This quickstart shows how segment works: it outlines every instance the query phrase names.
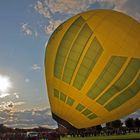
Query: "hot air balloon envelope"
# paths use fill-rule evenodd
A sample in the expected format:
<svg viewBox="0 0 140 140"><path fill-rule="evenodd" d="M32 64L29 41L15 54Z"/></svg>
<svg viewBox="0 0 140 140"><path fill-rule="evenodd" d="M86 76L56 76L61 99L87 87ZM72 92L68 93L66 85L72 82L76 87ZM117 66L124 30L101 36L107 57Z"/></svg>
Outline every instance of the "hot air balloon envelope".
<svg viewBox="0 0 140 140"><path fill-rule="evenodd" d="M137 21L126 15L112 10L93 10L79 14L67 20L57 28L51 36L46 47L45 66L45 70L48 93L52 113L77 128L84 128L97 125L117 119L118 119L135 111L140 107L140 25Z"/></svg>

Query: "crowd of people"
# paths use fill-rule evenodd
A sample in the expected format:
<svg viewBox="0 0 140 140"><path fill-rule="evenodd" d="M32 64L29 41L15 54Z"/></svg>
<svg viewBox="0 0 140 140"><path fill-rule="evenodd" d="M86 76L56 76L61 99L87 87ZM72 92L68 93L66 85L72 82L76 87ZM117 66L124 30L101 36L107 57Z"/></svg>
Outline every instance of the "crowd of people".
<svg viewBox="0 0 140 140"><path fill-rule="evenodd" d="M60 135L56 132L42 133L37 133L37 131L35 136L35 134L33 135L27 135L27 133L0 133L0 140L60 140Z"/></svg>
<svg viewBox="0 0 140 140"><path fill-rule="evenodd" d="M117 135L125 135L129 133L138 133L140 132L135 130L131 131L121 130L122 131L118 130L117 131L113 130L108 130L106 131L96 131L92 132L92 131L75 132L73 131L67 134L60 135L60 134L56 132L44 133L37 133L37 135L32 135L28 136L27 133L0 133L0 140L60 140L60 137L76 137L74 138L79 137L91 137L102 136Z"/></svg>
<svg viewBox="0 0 140 140"><path fill-rule="evenodd" d="M27 135L27 133L0 133L0 140L60 140L60 137L88 137L104 136L115 135L125 135L131 133L138 133L140 132L137 128L137 130L131 130L131 131L124 129L125 130L121 129L123 130L118 129L114 130L115 129L112 129L108 130L101 130L103 131L97 130L79 131L70 131L69 133L65 134L60 134L57 132L35 132L34 135Z"/></svg>

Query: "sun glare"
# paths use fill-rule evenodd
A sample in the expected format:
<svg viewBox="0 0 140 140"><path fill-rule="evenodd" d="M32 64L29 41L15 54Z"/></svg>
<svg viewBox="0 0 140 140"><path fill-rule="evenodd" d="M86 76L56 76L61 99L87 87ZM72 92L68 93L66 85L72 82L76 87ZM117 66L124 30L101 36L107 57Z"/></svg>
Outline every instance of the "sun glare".
<svg viewBox="0 0 140 140"><path fill-rule="evenodd" d="M0 75L0 92L6 92L10 89L8 88L11 88L12 85L11 84L10 78L7 76Z"/></svg>

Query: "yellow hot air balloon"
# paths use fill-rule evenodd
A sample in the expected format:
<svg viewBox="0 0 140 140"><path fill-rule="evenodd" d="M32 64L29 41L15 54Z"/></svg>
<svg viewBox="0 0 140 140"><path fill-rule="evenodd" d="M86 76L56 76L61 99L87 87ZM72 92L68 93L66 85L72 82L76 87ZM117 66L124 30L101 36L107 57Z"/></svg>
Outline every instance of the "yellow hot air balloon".
<svg viewBox="0 0 140 140"><path fill-rule="evenodd" d="M122 13L111 10L93 10L76 15L59 26L54 32L50 38L46 48L45 67L46 80L51 108L54 118L56 118L59 123L64 122L69 124L77 128L84 128L93 126L117 119L136 111L140 106L140 24L132 18Z"/></svg>

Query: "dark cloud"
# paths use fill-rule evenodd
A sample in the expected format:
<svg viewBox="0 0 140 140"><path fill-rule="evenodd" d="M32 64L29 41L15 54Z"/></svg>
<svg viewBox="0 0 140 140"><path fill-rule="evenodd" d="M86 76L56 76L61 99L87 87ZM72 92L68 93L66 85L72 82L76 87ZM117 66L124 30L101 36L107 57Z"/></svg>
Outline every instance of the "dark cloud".
<svg viewBox="0 0 140 140"><path fill-rule="evenodd" d="M40 109L28 110L12 112L7 113L6 111L0 111L0 123L4 123L6 125L10 127L16 127L20 128L24 127L28 128L30 127L45 126L51 128L57 127L57 126L56 122L52 119L50 108L45 108L47 109Z"/></svg>

